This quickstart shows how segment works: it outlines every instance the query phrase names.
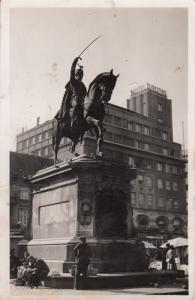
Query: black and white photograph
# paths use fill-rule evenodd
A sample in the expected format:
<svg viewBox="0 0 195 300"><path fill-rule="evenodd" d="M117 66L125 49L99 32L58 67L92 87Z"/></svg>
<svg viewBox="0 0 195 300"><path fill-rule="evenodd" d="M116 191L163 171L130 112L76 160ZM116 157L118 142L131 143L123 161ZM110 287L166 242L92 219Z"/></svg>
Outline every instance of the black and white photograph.
<svg viewBox="0 0 195 300"><path fill-rule="evenodd" d="M1 66L2 72L1 107L1 138L2 167L0 181L2 206L0 218L1 224L1 257L4 262L0 276L0 294L21 299L46 299L50 296L71 299L83 298L101 299L117 297L121 299L134 296L157 295L194 297L193 279L194 273L194 227L193 223L194 205L194 137L195 111L192 97L194 93L191 70L194 65L194 35L190 33L195 5L194 1L145 1L89 1L34 1L5 1L1 2L1 45L2 55Z"/></svg>

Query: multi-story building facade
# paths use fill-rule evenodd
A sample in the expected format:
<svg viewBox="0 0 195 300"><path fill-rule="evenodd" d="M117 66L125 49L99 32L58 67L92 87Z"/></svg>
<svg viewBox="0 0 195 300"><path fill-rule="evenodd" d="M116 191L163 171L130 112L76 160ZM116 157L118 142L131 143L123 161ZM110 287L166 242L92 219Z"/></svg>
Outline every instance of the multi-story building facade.
<svg viewBox="0 0 195 300"><path fill-rule="evenodd" d="M49 159L46 158L12 152L10 152L10 249L15 249L19 241L24 240L29 240L32 238L31 233L31 206L32 194L31 185L29 180L31 176L35 174L38 170L46 167L52 165L53 162Z"/></svg>
<svg viewBox="0 0 195 300"><path fill-rule="evenodd" d="M17 147L16 152L21 153L29 154L41 157L46 157L51 158L52 156L52 121L47 121L43 124L39 124L39 118L37 118L37 123L36 127L26 131L23 131L21 134L17 135Z"/></svg>
<svg viewBox="0 0 195 300"><path fill-rule="evenodd" d="M104 122L104 126L106 130L104 134L104 155L105 159L113 160L123 162L131 165L135 165L137 169L137 175L136 179L129 183L131 192L131 200L134 212L133 217L135 225L139 234L149 238L153 236L164 239L175 236L187 234L186 199L185 178L185 165L186 161L182 156L182 152L181 145L173 141L172 116L172 109L171 100L167 98L166 92L149 84L131 91L131 98L127 100L127 109L111 104L106 105L106 114ZM33 154L39 156L52 157L52 119L17 136L17 152ZM77 147L80 154L85 153L94 153L95 145L95 138L91 133L87 133L82 144ZM59 152L59 158L64 160L70 156L68 152L69 144L70 140L63 138Z"/></svg>

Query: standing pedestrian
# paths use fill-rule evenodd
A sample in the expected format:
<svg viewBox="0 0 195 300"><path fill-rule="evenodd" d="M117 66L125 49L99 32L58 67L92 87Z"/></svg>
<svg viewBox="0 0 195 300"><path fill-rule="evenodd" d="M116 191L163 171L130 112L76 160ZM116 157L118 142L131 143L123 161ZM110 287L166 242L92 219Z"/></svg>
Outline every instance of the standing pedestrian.
<svg viewBox="0 0 195 300"><path fill-rule="evenodd" d="M169 249L168 250L166 255L167 269L170 270L174 271L177 270L176 264L175 261L176 254L175 256L174 246L170 245Z"/></svg>
<svg viewBox="0 0 195 300"><path fill-rule="evenodd" d="M74 289L79 289L79 284L81 277L81 273L82 275L82 282L81 280L82 285L82 289L86 288L85 287L85 283L87 275L89 264L90 264L91 250L89 246L86 242L86 237L84 236L82 236L78 239L80 239L80 243L77 244L74 249L74 253L76 261L76 268L74 284Z"/></svg>
<svg viewBox="0 0 195 300"><path fill-rule="evenodd" d="M168 243L166 243L166 247L164 249L163 247L162 254L162 270L167 270L167 268L166 255L170 247L170 244Z"/></svg>
<svg viewBox="0 0 195 300"><path fill-rule="evenodd" d="M175 271L177 270L176 259L177 255L176 254L176 250L174 246L172 245L171 244L171 248L173 252L173 254L171 262L172 266L172 270Z"/></svg>

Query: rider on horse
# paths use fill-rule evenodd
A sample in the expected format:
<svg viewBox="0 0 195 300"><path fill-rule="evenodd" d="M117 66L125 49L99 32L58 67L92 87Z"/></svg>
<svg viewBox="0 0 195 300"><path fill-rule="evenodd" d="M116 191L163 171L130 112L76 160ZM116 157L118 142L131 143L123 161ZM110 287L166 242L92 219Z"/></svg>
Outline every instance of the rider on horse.
<svg viewBox="0 0 195 300"><path fill-rule="evenodd" d="M82 67L76 70L77 63L80 57L74 59L71 70L70 80L66 86L66 91L61 106L60 110L56 115L53 122L53 130L52 141L54 152L54 162L57 163L57 156L61 139L64 137L70 138L71 142L69 151L75 156L79 155L75 149L78 142L83 140L84 135L87 130L93 129L96 139L96 154L99 156L103 156L102 146L103 144L103 123L105 112L105 103L109 102L119 74L115 76L112 69L110 72L105 72L100 74L91 82L87 91L85 86L82 81L83 75Z"/></svg>
<svg viewBox="0 0 195 300"><path fill-rule="evenodd" d="M70 126L72 127L74 123L78 121L80 116L83 114L83 104L87 91L85 86L83 82L82 83L83 75L83 70L81 66L76 70L76 66L78 62L79 58L81 61L81 57L76 57L73 62L72 64L70 76L70 80L66 85L66 91L64 95L60 109L54 117L58 120L62 120L68 123L70 119Z"/></svg>

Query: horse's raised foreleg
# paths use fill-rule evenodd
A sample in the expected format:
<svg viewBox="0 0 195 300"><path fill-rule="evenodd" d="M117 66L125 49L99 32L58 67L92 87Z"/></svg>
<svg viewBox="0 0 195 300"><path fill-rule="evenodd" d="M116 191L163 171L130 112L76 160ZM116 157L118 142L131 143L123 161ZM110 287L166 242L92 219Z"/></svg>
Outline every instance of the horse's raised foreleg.
<svg viewBox="0 0 195 300"><path fill-rule="evenodd" d="M96 139L97 140L96 143L96 155L101 156L103 156L103 148L102 150L103 146L103 135L102 130L100 134L100 130L98 128L98 127L93 128L95 129Z"/></svg>
<svg viewBox="0 0 195 300"><path fill-rule="evenodd" d="M102 145L103 147L103 125L101 121L94 118L90 116L89 115L86 119L87 123L90 125L94 126L97 142L96 154L99 156L103 156Z"/></svg>

